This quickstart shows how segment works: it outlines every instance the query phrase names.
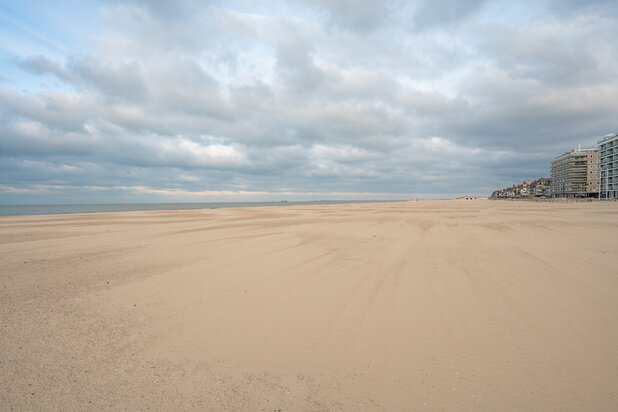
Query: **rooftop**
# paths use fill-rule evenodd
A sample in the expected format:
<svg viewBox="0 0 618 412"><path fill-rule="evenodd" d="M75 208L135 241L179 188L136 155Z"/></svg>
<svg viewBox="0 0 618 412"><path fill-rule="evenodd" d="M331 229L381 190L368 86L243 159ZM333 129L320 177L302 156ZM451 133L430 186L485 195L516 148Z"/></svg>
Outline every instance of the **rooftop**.
<svg viewBox="0 0 618 412"><path fill-rule="evenodd" d="M603 137L598 140L598 144L601 144L618 137L618 133L611 133Z"/></svg>
<svg viewBox="0 0 618 412"><path fill-rule="evenodd" d="M598 151L596 147L590 148L583 148L579 147L577 148L572 150L556 157L554 160L555 161L566 156L579 153L586 153Z"/></svg>

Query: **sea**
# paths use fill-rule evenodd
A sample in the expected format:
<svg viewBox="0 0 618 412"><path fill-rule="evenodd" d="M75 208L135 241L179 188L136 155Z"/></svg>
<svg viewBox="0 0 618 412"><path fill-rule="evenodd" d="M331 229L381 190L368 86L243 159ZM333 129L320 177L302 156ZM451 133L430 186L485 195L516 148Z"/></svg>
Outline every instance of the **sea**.
<svg viewBox="0 0 618 412"><path fill-rule="evenodd" d="M374 200L320 200L316 201L290 201L268 202L215 202L193 203L122 203L114 204L110 203L94 204L40 204L18 205L0 205L0 216L38 215L57 214L73 214L109 212L146 211L169 210L216 209L217 208L238 208L272 206L312 205L331 204L347 204L383 202Z"/></svg>

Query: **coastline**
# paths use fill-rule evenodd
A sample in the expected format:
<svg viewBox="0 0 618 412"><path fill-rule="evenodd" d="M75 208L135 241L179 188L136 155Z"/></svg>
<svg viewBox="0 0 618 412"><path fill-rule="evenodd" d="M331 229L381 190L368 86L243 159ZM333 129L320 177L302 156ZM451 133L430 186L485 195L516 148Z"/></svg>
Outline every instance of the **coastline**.
<svg viewBox="0 0 618 412"><path fill-rule="evenodd" d="M269 207L303 205L328 205L368 203L383 203L407 201L408 200L315 200L313 201L294 201L242 202L212 202L150 203L134 203L64 204L0 204L0 217L7 216L22 216L79 214L102 213L159 211L190 210L230 208Z"/></svg>

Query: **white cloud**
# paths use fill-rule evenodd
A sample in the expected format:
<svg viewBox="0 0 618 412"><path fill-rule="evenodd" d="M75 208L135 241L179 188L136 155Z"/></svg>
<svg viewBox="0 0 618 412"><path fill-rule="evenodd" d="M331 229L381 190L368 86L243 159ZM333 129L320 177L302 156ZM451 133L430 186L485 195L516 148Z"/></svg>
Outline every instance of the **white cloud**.
<svg viewBox="0 0 618 412"><path fill-rule="evenodd" d="M153 150L160 155L164 161L172 161L185 162L189 165L206 167L213 166L238 165L246 164L248 160L245 154L238 148L230 145L218 144L202 144L189 140L180 138L173 140L168 139L159 141L158 147Z"/></svg>

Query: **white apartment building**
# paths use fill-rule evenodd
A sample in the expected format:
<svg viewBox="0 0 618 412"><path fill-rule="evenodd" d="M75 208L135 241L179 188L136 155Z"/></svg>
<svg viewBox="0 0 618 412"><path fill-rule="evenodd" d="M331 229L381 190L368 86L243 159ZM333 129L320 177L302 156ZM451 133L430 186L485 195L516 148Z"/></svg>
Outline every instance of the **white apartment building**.
<svg viewBox="0 0 618 412"><path fill-rule="evenodd" d="M609 134L598 140L597 144L598 154L598 176L600 197L607 199L614 199L618 198L618 133Z"/></svg>

